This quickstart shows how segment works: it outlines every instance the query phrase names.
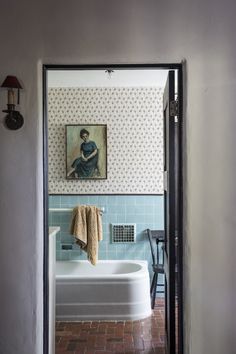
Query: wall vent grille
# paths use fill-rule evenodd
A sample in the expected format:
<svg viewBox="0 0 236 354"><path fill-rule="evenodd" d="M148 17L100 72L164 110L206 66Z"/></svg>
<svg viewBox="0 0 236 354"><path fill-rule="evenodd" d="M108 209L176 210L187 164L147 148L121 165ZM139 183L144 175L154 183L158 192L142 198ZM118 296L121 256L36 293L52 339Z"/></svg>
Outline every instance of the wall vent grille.
<svg viewBox="0 0 236 354"><path fill-rule="evenodd" d="M112 243L135 243L136 241L136 224L127 223L123 224L112 224Z"/></svg>

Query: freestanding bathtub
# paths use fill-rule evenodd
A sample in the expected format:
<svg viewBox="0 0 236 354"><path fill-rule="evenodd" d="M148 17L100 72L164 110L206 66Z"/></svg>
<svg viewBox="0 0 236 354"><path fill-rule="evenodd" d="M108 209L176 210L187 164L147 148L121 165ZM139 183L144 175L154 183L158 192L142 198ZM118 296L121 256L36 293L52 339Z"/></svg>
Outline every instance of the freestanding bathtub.
<svg viewBox="0 0 236 354"><path fill-rule="evenodd" d="M56 265L56 319L60 321L75 321L98 320L138 320L150 316L151 312L149 286L149 275L146 261L136 261L111 260L107 261L98 261L96 266L91 265L88 261L58 261Z"/></svg>

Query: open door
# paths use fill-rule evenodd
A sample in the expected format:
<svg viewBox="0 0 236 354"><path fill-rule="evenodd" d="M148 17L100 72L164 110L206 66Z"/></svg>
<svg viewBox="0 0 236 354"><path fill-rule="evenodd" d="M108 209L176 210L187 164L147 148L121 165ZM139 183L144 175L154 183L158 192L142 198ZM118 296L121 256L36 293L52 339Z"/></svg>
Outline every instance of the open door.
<svg viewBox="0 0 236 354"><path fill-rule="evenodd" d="M178 353L178 300L177 291L178 285L177 268L177 258L176 254L177 250L178 232L177 228L178 224L178 127L177 106L177 102L175 99L175 71L169 71L164 93L163 102L164 132L164 216L165 241L164 250L164 267L165 289L165 320L166 342L166 354L174 354Z"/></svg>

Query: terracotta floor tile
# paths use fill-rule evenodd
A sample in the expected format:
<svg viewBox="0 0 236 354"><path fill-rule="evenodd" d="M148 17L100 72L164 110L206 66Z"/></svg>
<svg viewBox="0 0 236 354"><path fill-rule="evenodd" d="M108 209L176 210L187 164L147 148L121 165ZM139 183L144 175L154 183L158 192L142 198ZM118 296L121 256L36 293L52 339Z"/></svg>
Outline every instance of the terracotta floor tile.
<svg viewBox="0 0 236 354"><path fill-rule="evenodd" d="M115 327L108 327L107 330L107 334L111 334L114 335L115 333Z"/></svg>
<svg viewBox="0 0 236 354"><path fill-rule="evenodd" d="M56 323L56 350L55 354L142 354L164 354L164 343L165 339L164 332L164 299L156 299L156 305L151 317L142 320L134 321L104 321L62 322L60 321Z"/></svg>

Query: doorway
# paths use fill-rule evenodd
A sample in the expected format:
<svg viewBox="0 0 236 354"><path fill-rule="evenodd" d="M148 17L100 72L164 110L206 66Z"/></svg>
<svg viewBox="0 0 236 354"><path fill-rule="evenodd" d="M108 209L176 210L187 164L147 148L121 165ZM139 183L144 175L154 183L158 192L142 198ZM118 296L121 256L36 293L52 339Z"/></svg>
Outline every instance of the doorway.
<svg viewBox="0 0 236 354"><path fill-rule="evenodd" d="M67 73L67 77L71 74L71 81L75 80L77 72L81 78L85 72L92 75L96 72L105 74L109 88L113 86L113 79L118 71L123 74L130 72L133 77L137 77L137 72L142 74L143 82L152 71L162 71L166 73L172 70L176 79L175 94L176 92L175 102L178 101L178 111L174 115L176 124L175 147L175 169L176 173L175 192L178 198L175 198L178 207L175 214L178 232L175 233L174 238L171 242L175 243L178 236L178 251L176 255L176 261L178 272L175 272L174 279L174 283L178 285L173 288L175 298L177 303L169 314L172 318L172 324L175 323L174 327L168 328L168 337L175 337L175 344L171 348L167 354L182 353L182 345L183 341L182 328L182 315L183 311L182 300L182 179L181 175L182 167L182 160L181 156L182 146L182 64L169 64L163 65L99 65L77 66L63 66L45 65L44 68L44 193L44 224L45 228L44 243L44 328L44 354L48 353L48 318L49 314L48 295L49 290L48 277L49 260L48 257L48 236L49 214L48 194L50 189L48 182L49 177L48 160L49 153L48 144L48 117L50 113L48 110L48 85L49 73L58 79L58 75L54 75L63 71ZM120 182L121 193L117 193L117 186L111 191L106 188L110 187L106 185L107 180L104 177L106 195L112 195L121 196L127 194L121 189L130 184L129 196L134 196L138 194L141 196L162 194L145 190L144 193L142 187L136 192L132 190L132 181L125 181L124 185ZM104 191L99 193L100 184L99 176L96 176L96 187L95 192L91 193L85 181L79 181L80 187L84 188L83 195L88 195L91 201L93 196L98 199L100 195L104 194ZM71 196L79 194L78 191L68 190L61 191L61 187L59 181L54 181L54 189L55 193L50 192L51 195L61 194L59 195L67 194ZM77 114L80 118L80 123L90 124L86 119L85 115L81 118L83 114L81 110L86 110L86 106L81 106ZM125 96L124 83L121 78L120 95L123 95L123 102L125 105ZM67 110L69 119L68 124L75 122L68 105ZM65 164L65 158L60 161L54 160L54 164ZM94 82L92 95L100 94L94 87ZM65 134L61 132L59 135L64 143ZM89 75L87 76L84 91L88 86ZM92 117L90 116L95 113L87 110L86 115ZM63 98L62 94L57 104L61 104ZM106 108L109 101L109 95L108 101L104 101L103 104ZM118 145L122 146L124 143L121 138ZM73 188L78 188L78 181L75 181L77 185L73 184ZM135 103L135 95L130 99ZM103 116L107 123L109 117ZM113 107L111 111L116 109L114 101ZM89 100L91 92L87 92ZM97 109L97 115L100 114L98 106ZM98 124L95 118L92 122ZM108 158L108 168L111 166ZM112 176L108 169L108 175ZM73 97L73 88L71 92ZM84 84L81 82L80 87ZM142 111L142 103L140 108ZM166 318L166 322L170 320ZM64 173L63 178L66 178Z"/></svg>

